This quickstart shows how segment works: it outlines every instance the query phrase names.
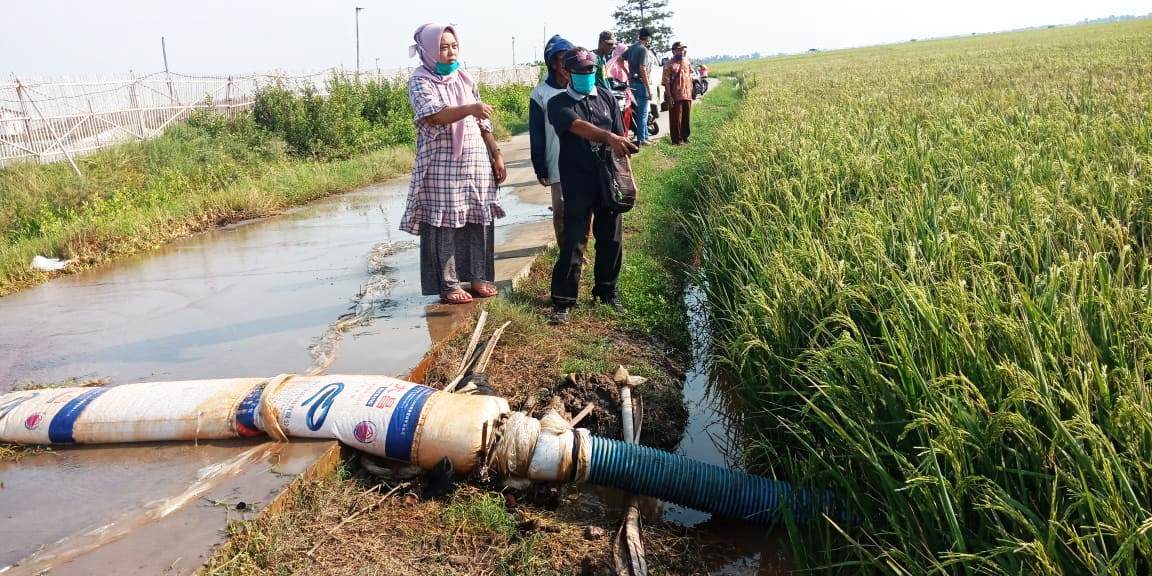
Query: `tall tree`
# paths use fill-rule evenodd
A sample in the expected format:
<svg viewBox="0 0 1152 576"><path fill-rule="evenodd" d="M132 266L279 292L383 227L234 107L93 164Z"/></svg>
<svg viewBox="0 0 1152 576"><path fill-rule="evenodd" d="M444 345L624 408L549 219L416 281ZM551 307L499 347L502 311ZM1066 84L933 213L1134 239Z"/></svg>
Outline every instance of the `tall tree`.
<svg viewBox="0 0 1152 576"><path fill-rule="evenodd" d="M671 42L672 30L667 21L674 13L668 9L669 0L624 0L613 15L616 21L617 35L620 41L631 44L638 39L639 30L644 27L648 27L654 34L650 48L658 54L668 51Z"/></svg>

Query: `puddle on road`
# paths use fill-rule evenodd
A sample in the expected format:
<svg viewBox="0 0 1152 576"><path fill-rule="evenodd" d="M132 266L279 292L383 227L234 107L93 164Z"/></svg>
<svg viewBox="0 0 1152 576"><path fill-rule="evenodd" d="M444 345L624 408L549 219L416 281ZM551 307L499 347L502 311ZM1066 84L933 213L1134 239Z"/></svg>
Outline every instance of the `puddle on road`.
<svg viewBox="0 0 1152 576"><path fill-rule="evenodd" d="M0 300L0 393L21 384L59 382L71 377L107 376L113 385L136 382L304 373L314 365L313 353L320 345L330 372L399 375L416 365L430 346L468 319L472 306L446 307L421 294L415 238L397 231L408 191L404 179L334 196L269 219L248 222L178 240L154 252L133 256L108 266L63 277ZM0 568L22 560L48 544L38 561L59 562L80 555L52 573L162 573L175 558L183 563L173 573L190 573L199 565L196 557L176 558L183 550L200 553L219 541L229 513L221 508L186 500L200 470L232 459L251 447L241 441L216 444L157 444L59 449L0 466ZM250 503L265 502L284 485L292 471L271 464L251 465L202 496L216 499L243 498ZM516 235L519 224L549 218L547 207L520 202L507 187L501 191L508 218L498 221L496 243ZM327 444L291 443L293 462L312 463ZM180 502L184 509L158 520L149 516L149 503ZM362 320L339 329L334 339L330 328L351 313ZM125 566L123 558L166 565ZM150 522L145 530L132 530L143 521Z"/></svg>
<svg viewBox="0 0 1152 576"><path fill-rule="evenodd" d="M314 364L309 349L331 324L347 313L368 281L381 276L370 269L369 257L375 244L412 241L416 239L397 230L408 192L405 179L331 197L277 217L210 231L176 241L154 252L130 257L111 265L60 278L0 300L0 393L20 384L59 382L71 377L106 376L114 385L134 382L271 375L306 371ZM390 290L380 299L369 329L359 330L355 338L360 345L341 349L330 371L397 374L417 363L434 339L425 320L435 299L419 293L418 249L405 249L392 254L385 263ZM548 207L520 202L509 187L500 190L508 217L497 221L496 243L516 234L517 225L549 218Z"/></svg>

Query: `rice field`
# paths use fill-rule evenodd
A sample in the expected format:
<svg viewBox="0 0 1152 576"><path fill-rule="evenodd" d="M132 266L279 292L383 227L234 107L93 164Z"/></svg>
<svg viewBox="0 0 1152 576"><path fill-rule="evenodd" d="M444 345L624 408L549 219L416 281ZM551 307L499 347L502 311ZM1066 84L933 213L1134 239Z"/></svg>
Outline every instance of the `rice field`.
<svg viewBox="0 0 1152 576"><path fill-rule="evenodd" d="M764 60L722 68L743 78L745 101L714 151L714 177L699 193L691 227L703 256L699 272L714 312L718 362L731 376L743 405L753 468L799 484L831 488L854 521L789 527L796 566L833 574L1152 574L1152 269L1152 20L913 43Z"/></svg>

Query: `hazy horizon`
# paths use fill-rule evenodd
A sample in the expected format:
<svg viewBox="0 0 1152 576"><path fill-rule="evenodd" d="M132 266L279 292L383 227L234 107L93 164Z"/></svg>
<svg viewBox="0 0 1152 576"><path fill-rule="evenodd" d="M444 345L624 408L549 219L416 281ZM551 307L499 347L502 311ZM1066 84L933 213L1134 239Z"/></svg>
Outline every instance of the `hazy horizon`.
<svg viewBox="0 0 1152 576"><path fill-rule="evenodd" d="M321 4L297 0L234 3L206 0L194 5L133 0L109 0L98 3L63 0L52 4L22 3L5 7L7 21L0 36L0 74L30 77L134 71L143 73L163 70L160 37L166 38L170 70L182 73L240 74L275 70L312 71L334 67L355 68L355 6L360 5L361 69L409 67L416 62L406 54L413 30L424 21L454 22L459 28L463 63L474 68L512 65L514 36L516 64L538 60L546 35L559 33L579 45L594 47L598 31L615 27L611 16L619 0L590 0L577 12L563 5L494 0L484 4L447 0L428 6L388 6L378 0L340 1ZM830 1L775 7L732 0L687 1L671 0L673 40L683 40L695 56L793 53L815 48L826 50L1053 25L1075 24L1088 19L1147 14L1152 7L1134 0L1104 0L1089 6L1067 0L1004 2L981 0L929 4L912 0L887 0L866 4ZM733 27L730 20L756 23L751 26Z"/></svg>

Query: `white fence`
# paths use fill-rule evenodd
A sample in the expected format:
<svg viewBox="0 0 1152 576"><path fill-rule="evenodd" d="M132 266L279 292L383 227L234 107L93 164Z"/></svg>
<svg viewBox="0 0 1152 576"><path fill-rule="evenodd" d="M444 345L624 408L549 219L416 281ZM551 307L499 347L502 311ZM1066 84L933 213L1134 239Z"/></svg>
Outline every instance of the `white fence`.
<svg viewBox="0 0 1152 576"><path fill-rule="evenodd" d="M79 174L74 158L116 144L155 137L173 123L200 109L231 111L251 106L257 93L262 87L277 83L296 89L312 86L321 94L325 93L327 80L335 73L350 74L346 71L329 71L300 75L194 76L163 72L140 76L129 73L93 78L15 80L0 83L0 167L16 162L33 161L43 163L68 160ZM514 83L534 84L539 76L535 67L468 70L479 83L494 85ZM361 80L408 78L411 68L383 72L360 72Z"/></svg>

